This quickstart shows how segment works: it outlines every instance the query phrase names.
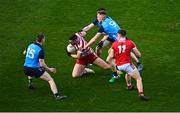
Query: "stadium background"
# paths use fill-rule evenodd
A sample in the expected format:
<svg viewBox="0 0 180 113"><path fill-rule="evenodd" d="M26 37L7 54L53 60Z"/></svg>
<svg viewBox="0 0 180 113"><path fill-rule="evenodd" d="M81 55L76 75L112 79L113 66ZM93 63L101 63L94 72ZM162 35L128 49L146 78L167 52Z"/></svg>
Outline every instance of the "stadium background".
<svg viewBox="0 0 180 113"><path fill-rule="evenodd" d="M179 44L180 30L180 0L97 0L99 1L91 0L1 0L0 3L0 83L0 111L180 111L180 92L179 88L180 84L180 71L179 67L180 61L180 48ZM67 40L70 35L80 29L92 22L92 21L96 16L95 10L100 7L103 7L107 9L108 15L118 22L122 27L128 31L128 37L134 40L142 53L142 58L141 60L144 65L145 69L142 74L144 85L145 93L152 98L149 102L143 102L138 100L136 91L128 92L125 88L125 82L123 77L116 83L112 85L108 84L108 79L111 78L111 71L105 71L94 66L92 68L96 71L96 75L75 79L71 78L71 72L74 64L74 60L66 56L65 49L68 41ZM34 41L38 32L43 32L47 37L46 44L44 45L46 57L45 60L48 65L56 67L58 71L56 75L52 75L62 93L68 95L68 99L61 101L55 101L46 82L34 79L33 81L36 89L32 91L27 89L27 81L23 73L22 68L24 57L22 53L25 48L29 43ZM97 28L88 33L86 40L89 40L96 32ZM107 57L107 48L103 53L103 58Z"/></svg>

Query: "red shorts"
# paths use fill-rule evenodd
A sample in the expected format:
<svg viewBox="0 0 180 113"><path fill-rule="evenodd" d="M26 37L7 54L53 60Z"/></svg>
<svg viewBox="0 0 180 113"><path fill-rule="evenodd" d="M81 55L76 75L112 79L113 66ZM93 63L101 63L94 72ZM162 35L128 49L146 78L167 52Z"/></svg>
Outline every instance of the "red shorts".
<svg viewBox="0 0 180 113"><path fill-rule="evenodd" d="M77 59L76 64L87 65L90 63L93 63L98 57L93 53L88 55L87 56L80 59Z"/></svg>

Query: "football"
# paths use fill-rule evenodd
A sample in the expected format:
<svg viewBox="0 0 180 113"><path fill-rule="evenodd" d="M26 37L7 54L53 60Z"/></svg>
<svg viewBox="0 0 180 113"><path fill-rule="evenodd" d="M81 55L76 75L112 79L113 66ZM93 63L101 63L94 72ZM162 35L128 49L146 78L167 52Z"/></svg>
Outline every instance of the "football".
<svg viewBox="0 0 180 113"><path fill-rule="evenodd" d="M76 50L74 46L70 44L67 46L67 51L70 53L76 53Z"/></svg>

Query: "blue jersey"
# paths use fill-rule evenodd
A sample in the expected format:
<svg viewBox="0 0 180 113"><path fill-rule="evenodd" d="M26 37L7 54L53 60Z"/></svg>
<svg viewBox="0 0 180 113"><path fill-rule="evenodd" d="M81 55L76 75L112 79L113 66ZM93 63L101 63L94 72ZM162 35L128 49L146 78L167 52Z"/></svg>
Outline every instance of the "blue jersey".
<svg viewBox="0 0 180 113"><path fill-rule="evenodd" d="M44 51L42 47L39 43L33 43L29 45L26 51L26 54L24 66L34 68L39 68L40 66L39 59L44 59Z"/></svg>
<svg viewBox="0 0 180 113"><path fill-rule="evenodd" d="M100 23L97 19L93 21L93 24L98 26L99 28L98 32L104 33L108 35L109 36L108 39L109 41L113 42L117 40L118 40L118 32L120 29L119 25L113 20L109 17L105 17L107 18L103 21L101 22Z"/></svg>

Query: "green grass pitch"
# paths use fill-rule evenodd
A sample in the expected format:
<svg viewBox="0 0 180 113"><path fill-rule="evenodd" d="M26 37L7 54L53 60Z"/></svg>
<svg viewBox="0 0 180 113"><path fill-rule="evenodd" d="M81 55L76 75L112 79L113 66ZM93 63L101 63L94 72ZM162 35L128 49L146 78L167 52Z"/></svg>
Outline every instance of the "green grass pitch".
<svg viewBox="0 0 180 113"><path fill-rule="evenodd" d="M180 1L178 0L95 0L12 0L1 0L0 3L0 111L130 111L180 111L180 67ZM142 74L144 85L145 94L151 97L150 102L141 102L137 97L137 91L128 92L125 88L125 82L123 76L119 81L112 85L108 84L108 81L111 77L111 71L105 71L94 66L92 67L96 72L96 74L88 77L74 79L71 77L71 73L75 60L66 56L65 49L68 42L68 36L92 22L96 16L95 10L100 7L104 7L108 10L108 15L118 22L122 27L128 31L128 37L132 39L137 45L142 53L142 58L141 60L145 67L145 69ZM48 65L56 67L58 71L55 75L52 75L56 82L58 87L62 93L68 95L68 99L61 101L55 101L47 83L43 81L35 79L33 81L36 89L32 91L27 89L27 79L26 79L22 69L24 61L24 57L22 53L28 44L34 41L38 32L43 32L47 37L46 44L44 45L46 57L45 60ZM88 33L86 40L88 41L95 34L97 29L94 29ZM107 55L107 48L103 53L103 59L105 59Z"/></svg>

